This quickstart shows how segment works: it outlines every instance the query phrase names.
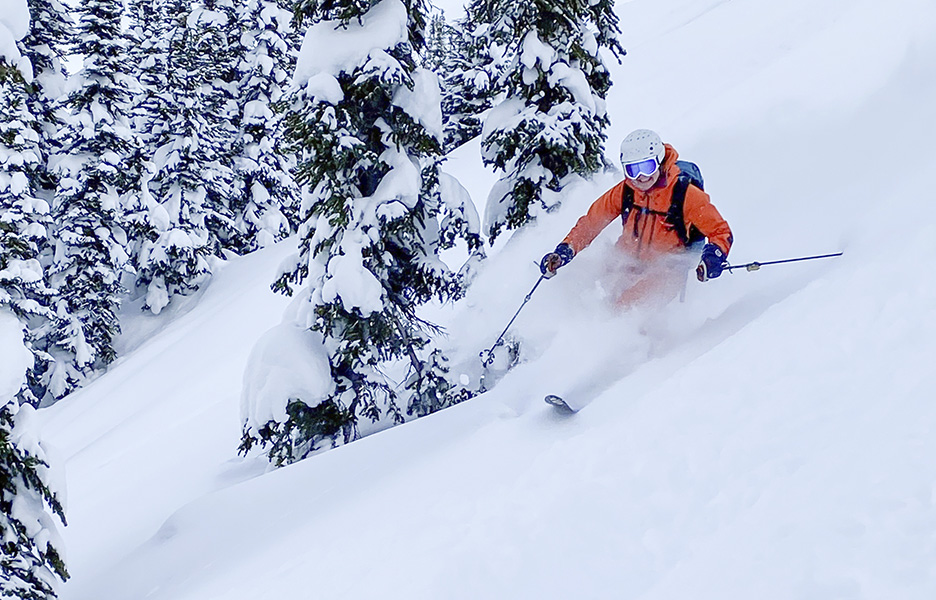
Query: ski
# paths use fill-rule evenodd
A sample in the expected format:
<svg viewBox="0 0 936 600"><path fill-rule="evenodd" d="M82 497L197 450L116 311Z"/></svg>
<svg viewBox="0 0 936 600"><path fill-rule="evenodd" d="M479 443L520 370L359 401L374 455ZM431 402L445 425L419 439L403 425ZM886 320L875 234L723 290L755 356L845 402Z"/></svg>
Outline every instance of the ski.
<svg viewBox="0 0 936 600"><path fill-rule="evenodd" d="M558 410L568 413L575 413L576 411L565 402L561 397L554 395L547 395L544 399L546 403L547 403L554 407Z"/></svg>

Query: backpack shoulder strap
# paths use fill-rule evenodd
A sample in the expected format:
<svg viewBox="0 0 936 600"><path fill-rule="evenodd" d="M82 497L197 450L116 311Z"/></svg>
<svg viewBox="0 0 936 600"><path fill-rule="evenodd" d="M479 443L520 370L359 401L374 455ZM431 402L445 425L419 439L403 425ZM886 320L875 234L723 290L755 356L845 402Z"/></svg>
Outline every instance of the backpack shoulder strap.
<svg viewBox="0 0 936 600"><path fill-rule="evenodd" d="M630 211L634 203L634 192L630 187L625 184L622 185L621 202L621 206L622 226L626 223Z"/></svg>
<svg viewBox="0 0 936 600"><path fill-rule="evenodd" d="M674 187L669 210L667 214L666 220L673 228L675 232L684 246L689 247L705 238L693 225L687 228L684 216L684 206L686 194L690 185L693 185L692 178L688 175L681 173L678 177Z"/></svg>

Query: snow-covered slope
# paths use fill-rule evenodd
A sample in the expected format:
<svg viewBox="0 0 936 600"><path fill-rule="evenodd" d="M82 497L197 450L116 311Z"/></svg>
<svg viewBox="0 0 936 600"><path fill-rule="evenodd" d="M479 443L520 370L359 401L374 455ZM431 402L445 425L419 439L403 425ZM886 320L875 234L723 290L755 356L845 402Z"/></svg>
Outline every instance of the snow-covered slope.
<svg viewBox="0 0 936 600"><path fill-rule="evenodd" d="M629 55L618 69L609 105L614 122L608 153L630 128L652 127L703 168L711 195L736 232L733 261L769 260L844 249L842 258L733 274L703 285L690 282L686 300L654 314L610 315L603 307L602 267L610 241L604 237L538 291L515 325L526 360L487 395L274 472L264 472L263 460L236 458L240 380L249 349L278 320L287 301L267 291L274 267L289 249L283 245L228 264L189 312L160 329L138 319L127 328L128 356L87 389L39 414L67 469L69 527L64 531L73 579L61 590L64 600L327 598L936 598L936 454L933 359L936 354L936 282L929 263L936 245L931 176L936 159L936 8L931 1L805 0L638 0L618 5ZM539 275L532 263L553 246L611 178L570 189L561 211L500 246L462 305L437 310L468 375L477 351L492 343ZM478 197L488 181L467 145L449 166ZM542 402L542 393L559 387L590 403L573 417L560 416Z"/></svg>

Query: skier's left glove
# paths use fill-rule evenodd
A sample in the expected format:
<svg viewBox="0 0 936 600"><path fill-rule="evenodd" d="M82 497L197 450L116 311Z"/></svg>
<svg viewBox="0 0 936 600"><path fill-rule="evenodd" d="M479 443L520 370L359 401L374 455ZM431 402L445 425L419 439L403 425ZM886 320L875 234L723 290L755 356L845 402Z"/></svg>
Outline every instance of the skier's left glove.
<svg viewBox="0 0 936 600"><path fill-rule="evenodd" d="M697 278L700 282L704 282L719 277L727 265L726 255L716 244L709 243L704 246L701 257L701 261L696 270Z"/></svg>
<svg viewBox="0 0 936 600"><path fill-rule="evenodd" d="M553 277L556 273L557 269L569 263L572 259L574 255L574 251L569 244L563 242L558 245L554 251L545 255L542 259L540 265L541 273L547 278Z"/></svg>

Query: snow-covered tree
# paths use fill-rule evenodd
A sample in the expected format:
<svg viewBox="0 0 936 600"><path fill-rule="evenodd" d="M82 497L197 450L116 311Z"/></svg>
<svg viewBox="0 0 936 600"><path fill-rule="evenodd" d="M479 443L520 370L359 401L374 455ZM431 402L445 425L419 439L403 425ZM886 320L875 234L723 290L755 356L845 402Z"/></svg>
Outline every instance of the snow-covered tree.
<svg viewBox="0 0 936 600"><path fill-rule="evenodd" d="M0 103L4 108L0 121L0 301L10 308L28 327L27 345L33 351L34 360L29 372L30 385L21 391L22 400L38 405L45 394L44 378L51 364L51 357L42 350L43 343L37 341L59 326L50 307L55 293L47 286L44 264L49 245L48 236L52 223L50 205L37 188L46 159L42 152L39 119L31 112L28 100L30 87L19 68L8 62L6 57L0 57Z"/></svg>
<svg viewBox="0 0 936 600"><path fill-rule="evenodd" d="M420 66L441 75L445 61L451 49L451 37L453 33L453 28L446 20L444 14L438 10L434 10L429 14L427 30L425 37L425 46L418 60Z"/></svg>
<svg viewBox="0 0 936 600"><path fill-rule="evenodd" d="M618 30L612 0L538 0L534 2L514 2L510 0L474 0L474 13L485 26L476 29L477 35L491 40L490 47L509 40L507 49L511 62L502 82L505 100L490 112L484 124L482 144L484 163L504 172L488 198L485 225L492 239L504 228L519 228L553 206L543 192L561 190L573 176L587 177L603 167L604 130L609 123L604 100L611 84L609 73L598 52L603 46L619 57L624 53L616 38Z"/></svg>
<svg viewBox="0 0 936 600"><path fill-rule="evenodd" d="M34 400L26 375L39 364L32 337L25 332L27 323L37 328L49 320L49 312L45 305L48 294L43 282L42 266L37 257L46 238L49 205L35 194L36 173L42 161L37 121L27 103L31 66L13 41L24 38L30 22L26 3L4 6L13 13L0 15L0 102L5 107L0 119L0 597L39 599L54 598L57 581L68 577L60 552L61 546L55 521L49 510L64 521L62 507L54 490L49 485L50 475L43 451L35 436L35 423L30 423L33 407L20 405L18 397Z"/></svg>
<svg viewBox="0 0 936 600"><path fill-rule="evenodd" d="M65 522L64 513L58 492L49 486L50 475L44 452L30 431L36 424L23 424L25 414L31 414L34 409L30 406L21 406L7 395L6 404L0 408L0 598L47 599L56 598L56 584L69 578L61 551L62 546L54 516Z"/></svg>
<svg viewBox="0 0 936 600"><path fill-rule="evenodd" d="M26 0L32 17L27 35L18 43L23 55L29 62L25 68L26 78L22 80L13 72L3 85L3 105L9 117L3 127L6 134L5 152L13 151L17 158L7 157L2 168L12 178L19 172L28 178L28 188L12 187L0 193L5 197L0 212L5 213L8 224L19 223L5 230L3 246L7 259L30 267L19 272L32 274L17 282L16 312L22 317L27 312L27 344L34 354L34 363L28 374L29 386L22 388L20 396L22 401L38 405L45 396L53 357L41 349L44 345L42 339L61 324L50 310L53 292L45 280L45 268L50 261L51 247L48 238L52 223L50 208L57 180L49 167L50 159L60 148L57 138L62 121L65 76L63 57L73 40L72 20L69 10L56 0ZM25 246L12 242L10 235L17 237ZM24 131L22 126L28 126L35 134Z"/></svg>
<svg viewBox="0 0 936 600"><path fill-rule="evenodd" d="M129 114L133 81L129 79L129 62L121 32L122 4L120 0L82 0L79 10L77 51L85 58L75 88L67 100L70 111L62 137L62 155L58 161L59 184L53 204L55 251L51 273L52 286L59 292L55 312L65 320L65 326L51 335L50 352L58 359L51 389L56 397L69 393L85 379L109 364L117 357L112 343L119 330L117 315L122 289L120 280L122 271L128 267L127 240L121 217L125 195L136 193L133 162L138 155L135 135L131 128Z"/></svg>
<svg viewBox="0 0 936 600"><path fill-rule="evenodd" d="M467 5L465 16L454 25L447 25L445 41L447 45L439 71L442 77L443 99L442 103L445 138L444 148L447 152L480 135L482 128L482 114L493 106L502 81L502 75L506 66L505 53L508 42L503 35L481 35L480 32L486 32L489 26L479 22L473 5Z"/></svg>
<svg viewBox="0 0 936 600"><path fill-rule="evenodd" d="M8 303L0 299L0 409L0 598L47 599L56 597L55 589L59 579L66 580L68 576L61 552L62 546L54 516L64 521L64 514L58 491L49 483L54 480L44 451L35 434L34 409L28 405L21 406L15 397L17 390L25 384L25 373L32 363L32 355L24 345L23 324L11 311Z"/></svg>
<svg viewBox="0 0 936 600"><path fill-rule="evenodd" d="M168 70L169 38L172 22L168 14L168 0L130 0L128 4L128 27L125 33L129 44L128 51L131 61L132 74L138 83L138 90L133 102L133 122L146 155L151 157L156 151L156 136L162 128L162 122L169 117L168 106Z"/></svg>
<svg viewBox="0 0 936 600"><path fill-rule="evenodd" d="M241 183L242 196L235 201L234 211L237 218L237 228L245 235L248 250L266 246L287 236L295 230L295 223L298 218L298 189L290 172L295 160L282 152L283 136L283 113L277 110L295 63L294 53L290 44L295 35L291 24L292 14L275 0L248 0L240 15L239 28L243 56L238 67L238 104L240 111L241 153L234 158L234 166Z"/></svg>
<svg viewBox="0 0 936 600"><path fill-rule="evenodd" d="M421 415L460 400L465 392L447 381L445 360L431 340L438 327L420 318L418 307L433 298L456 298L462 291L461 280L438 259L438 253L461 236L477 244L477 230L472 231L471 207L442 194L438 169L441 135L440 91L435 74L416 67L415 53L423 43L423 8L420 2L343 0L325 2L307 0L298 5L302 15L312 20L297 66L287 122L289 141L300 158L296 176L303 189L300 249L294 264L286 268L274 288L291 294L295 286L305 283L294 318L298 325L322 336L334 385L325 397L289 397L285 413L266 423L246 423L242 451L256 443L271 444L269 456L278 463L301 459L322 441L356 436L358 418L402 422L406 414ZM400 370L401 385L389 377Z"/></svg>
<svg viewBox="0 0 936 600"><path fill-rule="evenodd" d="M42 155L49 158L59 151L58 133L63 121L62 117L66 75L64 65L64 57L71 49L74 38L73 21L70 9L57 0L27 0L32 19L29 33L21 42L23 53L30 61L33 70L32 87L28 102L32 113L36 115ZM56 186L56 178L47 168L48 161L42 161L38 175L37 187L51 196Z"/></svg>
<svg viewBox="0 0 936 600"><path fill-rule="evenodd" d="M148 291L139 281L140 265L161 231L168 227L168 217L165 209L153 196L149 189L149 182L152 178L154 167L152 159L156 152L159 136L172 114L173 108L169 91L168 75L169 35L173 23L169 16L168 0L130 0L127 5L127 27L125 33L131 65L131 74L137 84L132 98L131 123L138 140L140 173L137 194L126 198L127 204L124 208L124 220L128 235L128 248L132 264L137 273L136 285L132 285L131 295L144 294Z"/></svg>
<svg viewBox="0 0 936 600"><path fill-rule="evenodd" d="M157 97L139 109L144 112L143 135L155 148L152 158L151 179L144 190L139 213L134 218L134 225L146 238L136 252L137 284L145 289L145 307L156 313L160 312L174 295L191 293L199 288L211 274L210 255L222 256L224 250L243 251L245 241L237 228L231 200L239 195L231 162L237 150L236 108L231 83L233 55L229 42L232 17L228 6L209 0L193 4L180 0L154 3L159 12L169 16L169 26L163 33L168 44L153 47L150 81L143 81ZM161 91L155 87L161 83L166 85Z"/></svg>

